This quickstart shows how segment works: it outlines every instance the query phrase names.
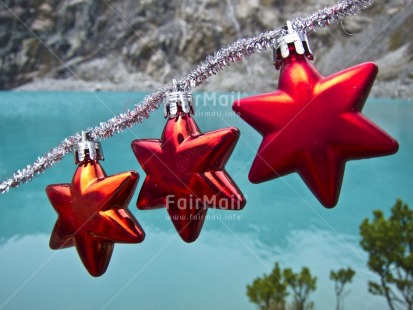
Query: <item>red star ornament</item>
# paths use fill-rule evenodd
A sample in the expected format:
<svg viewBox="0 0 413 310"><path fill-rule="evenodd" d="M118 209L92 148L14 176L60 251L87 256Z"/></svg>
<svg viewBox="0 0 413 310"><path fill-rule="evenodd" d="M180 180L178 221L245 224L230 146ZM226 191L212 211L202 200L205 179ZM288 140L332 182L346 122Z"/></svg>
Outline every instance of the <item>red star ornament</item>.
<svg viewBox="0 0 413 310"><path fill-rule="evenodd" d="M254 183L259 183L297 172L321 203L328 208L334 207L338 202L346 161L388 155L398 151L398 142L364 116L361 112L378 71L377 66L373 63L365 63L347 69L327 77L322 76L304 55L299 55L290 46L290 56L283 60L277 91L242 99L233 103L233 108L242 118L262 135L263 139L249 173L249 180Z"/></svg>
<svg viewBox="0 0 413 310"><path fill-rule="evenodd" d="M150 139L136 140L132 142L133 152L147 175L137 201L137 208L144 210L166 207L170 218L182 239L186 242L193 242L198 238L204 222L208 207L226 210L241 210L245 205L246 201L239 189L224 168L234 148L239 137L239 130L235 128L227 128L202 134L191 116L182 112L178 112L178 116L168 120L160 140L156 139Z"/></svg>
<svg viewBox="0 0 413 310"><path fill-rule="evenodd" d="M132 197L138 181L138 173L131 171L118 174L108 177L103 169L96 160L87 160L78 165L71 184L62 184L50 185L45 189L51 203L58 214L58 218L53 230L50 241L50 247L56 250L74 246L78 253L85 267L92 276L101 276L107 269L114 247L114 242L125 243L139 243L144 240L145 234L138 222L130 212L127 207Z"/></svg>

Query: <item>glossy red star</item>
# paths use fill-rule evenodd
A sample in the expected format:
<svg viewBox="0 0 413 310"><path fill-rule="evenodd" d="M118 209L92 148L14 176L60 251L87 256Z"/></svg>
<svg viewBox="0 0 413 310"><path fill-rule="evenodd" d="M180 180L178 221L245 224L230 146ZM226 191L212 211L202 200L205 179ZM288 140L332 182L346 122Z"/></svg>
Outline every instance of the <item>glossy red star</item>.
<svg viewBox="0 0 413 310"><path fill-rule="evenodd" d="M202 134L191 116L182 113L175 118L168 120L160 140L154 139L136 140L132 142L132 149L143 169L147 175L138 198L137 207L142 210L159 208L165 206L176 229L183 240L187 242L193 242L198 238L205 219L208 207L226 210L241 210L245 204L245 199L236 185L224 169L225 165L233 150L239 137L239 131L235 128L222 129Z"/></svg>
<svg viewBox="0 0 413 310"><path fill-rule="evenodd" d="M341 187L346 161L392 154L398 151L398 142L365 117L361 112L377 73L377 66L373 63L364 63L324 78L305 57L292 51L292 55L285 59L281 69L278 91L242 99L234 103L233 108L242 118L262 135L263 139L249 173L249 180L254 183L263 182L295 172L299 174L303 180L323 205L329 208L337 204Z"/></svg>
<svg viewBox="0 0 413 310"><path fill-rule="evenodd" d="M138 181L138 173L131 171L107 177L105 172L97 161L88 161L79 165L75 173L71 184L62 184L50 185L45 189L49 199L58 214L58 218L51 236L50 245L52 249L60 249L75 246L84 265L90 274L94 276L100 276L106 271L111 257L115 242L126 243L138 243L144 240L145 235L141 227L127 207L132 197Z"/></svg>

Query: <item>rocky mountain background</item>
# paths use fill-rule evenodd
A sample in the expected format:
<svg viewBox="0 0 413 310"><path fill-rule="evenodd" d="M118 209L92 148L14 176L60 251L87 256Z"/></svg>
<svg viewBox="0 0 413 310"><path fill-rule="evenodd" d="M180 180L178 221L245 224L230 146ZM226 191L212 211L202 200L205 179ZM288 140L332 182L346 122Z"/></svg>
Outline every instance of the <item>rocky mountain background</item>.
<svg viewBox="0 0 413 310"><path fill-rule="evenodd" d="M182 77L195 67L197 63L219 48L225 46L242 37L248 37L283 25L286 19L307 15L325 6L333 5L336 1L294 0L116 0L0 0L0 89L43 90L152 90L174 78ZM376 61L379 66L380 72L372 94L379 97L413 98L413 6L411 0L378 0L360 15L345 19L341 25L336 25L309 35L310 43L315 56L315 64L324 76L364 61ZM272 68L272 51L267 51L232 66L201 87L205 90L216 91L272 91L276 86L278 73Z"/></svg>

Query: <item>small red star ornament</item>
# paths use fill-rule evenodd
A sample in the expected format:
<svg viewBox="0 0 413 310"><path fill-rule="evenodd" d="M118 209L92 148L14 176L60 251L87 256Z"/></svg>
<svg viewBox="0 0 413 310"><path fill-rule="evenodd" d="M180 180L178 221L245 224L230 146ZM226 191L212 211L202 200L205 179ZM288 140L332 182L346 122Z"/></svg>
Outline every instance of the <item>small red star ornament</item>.
<svg viewBox="0 0 413 310"><path fill-rule="evenodd" d="M105 172L97 160L87 158L78 165L71 184L61 184L49 185L46 189L47 196L58 214L58 218L53 230L50 241L50 247L56 250L74 246L78 253L85 267L91 275L96 277L104 274L108 266L114 247L114 243L139 243L144 240L145 234L138 222L130 212L127 207L132 197L138 181L138 174L133 171L107 176Z"/></svg>
<svg viewBox="0 0 413 310"><path fill-rule="evenodd" d="M346 161L388 155L398 151L398 142L364 116L361 112L378 71L377 66L373 63L365 63L347 69L327 77L322 76L310 62L305 54L296 52L294 45L289 43L287 53L290 55L281 61L281 70L277 91L246 98L234 102L233 109L244 120L262 135L263 139L249 173L249 180L254 183L265 182L292 173L296 171L321 203L328 208L334 207L338 202Z"/></svg>
<svg viewBox="0 0 413 310"><path fill-rule="evenodd" d="M227 128L202 134L196 123L189 113L185 113L179 106L176 114L168 119L160 140L156 139L150 139L136 140L132 142L133 152L147 175L138 197L137 208L144 210L166 207L170 218L181 238L186 242L193 242L198 238L205 219L208 207L224 210L239 210L243 208L246 202L244 197L224 168L234 148L239 137L239 130L235 128Z"/></svg>

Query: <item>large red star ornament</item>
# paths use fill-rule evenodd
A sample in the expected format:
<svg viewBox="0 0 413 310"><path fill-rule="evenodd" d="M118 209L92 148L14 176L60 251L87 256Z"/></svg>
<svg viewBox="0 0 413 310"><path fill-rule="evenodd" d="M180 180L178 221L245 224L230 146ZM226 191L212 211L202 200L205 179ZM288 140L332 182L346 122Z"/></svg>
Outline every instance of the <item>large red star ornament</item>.
<svg viewBox="0 0 413 310"><path fill-rule="evenodd" d="M144 239L145 235L140 225L130 212L127 207L132 197L138 181L138 174L132 171L121 173L108 177L103 169L96 160L87 160L78 165L71 184L62 184L50 185L45 189L51 203L58 214L58 218L53 230L50 241L50 247L55 250L75 246L85 267L92 276L100 276L106 271L112 254L115 242L124 243L141 243Z"/></svg>
<svg viewBox="0 0 413 310"><path fill-rule="evenodd" d="M132 142L132 149L147 176L142 186L137 202L138 209L145 210L166 207L170 218L182 239L186 242L193 242L198 238L205 219L208 207L226 210L241 210L247 202L234 182L224 169L239 137L239 130L235 128L227 128L202 134L192 117L180 111L177 117L168 120L160 140L156 139L150 139L136 140Z"/></svg>
<svg viewBox="0 0 413 310"><path fill-rule="evenodd" d="M355 66L327 77L322 76L304 55L300 55L290 48L290 56L283 61L277 91L242 99L233 103L233 110L262 135L263 139L249 173L250 182L259 183L292 173L296 171L321 203L328 208L334 207L338 202L346 161L393 154L398 150L398 142L365 117L361 112L378 71L377 66L373 63L366 63Z"/></svg>

